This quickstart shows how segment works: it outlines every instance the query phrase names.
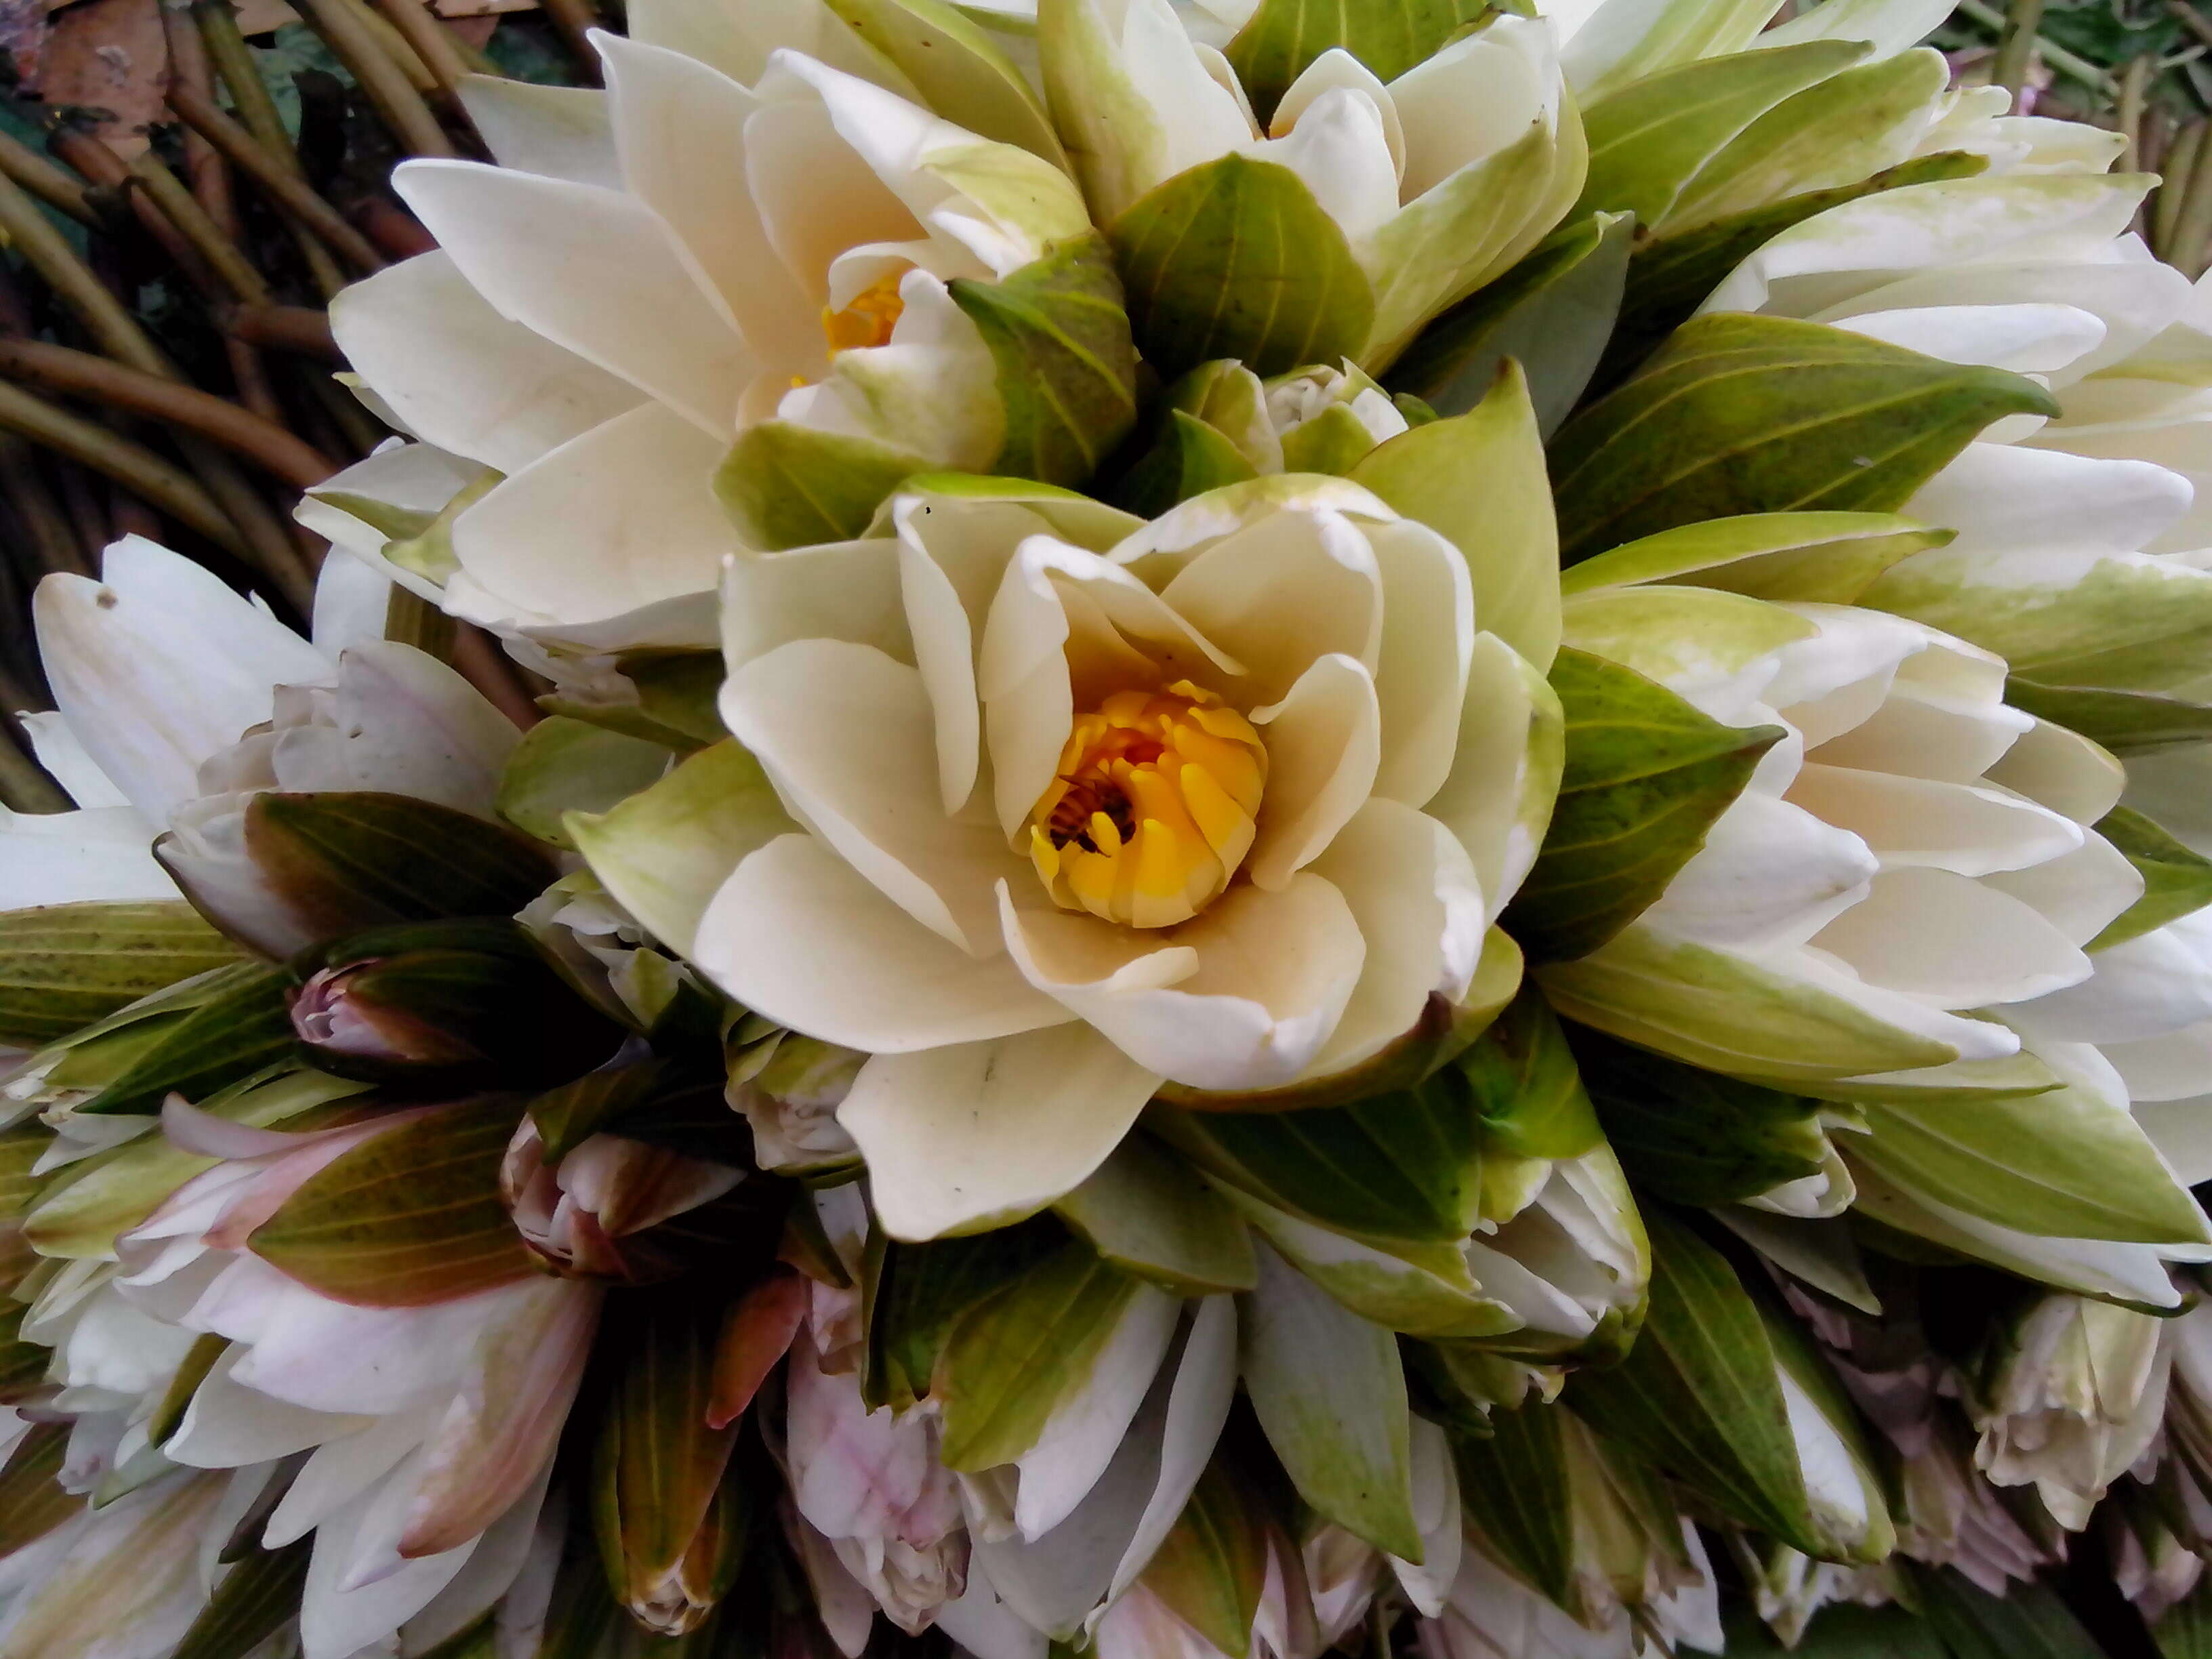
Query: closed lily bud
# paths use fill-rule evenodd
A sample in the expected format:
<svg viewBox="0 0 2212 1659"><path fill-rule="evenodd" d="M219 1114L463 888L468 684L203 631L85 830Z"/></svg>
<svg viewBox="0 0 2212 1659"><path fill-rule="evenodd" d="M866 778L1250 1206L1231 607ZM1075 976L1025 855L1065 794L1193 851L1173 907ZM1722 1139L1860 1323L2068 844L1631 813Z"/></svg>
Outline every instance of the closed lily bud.
<svg viewBox="0 0 2212 1659"><path fill-rule="evenodd" d="M622 1040L619 1028L579 997L545 961L520 927L503 919L412 924L357 933L295 965L306 975L290 1006L294 1029L318 1066L342 1076L374 1080L521 1087L565 1081L605 1060Z"/></svg>
<svg viewBox="0 0 2212 1659"><path fill-rule="evenodd" d="M550 1271L566 1277L610 1279L634 1284L672 1277L688 1265L685 1255L653 1234L659 1224L727 1194L744 1176L739 1170L614 1134L592 1134L557 1158L546 1158L546 1143L534 1119L523 1118L501 1165L501 1192L526 1245Z"/></svg>

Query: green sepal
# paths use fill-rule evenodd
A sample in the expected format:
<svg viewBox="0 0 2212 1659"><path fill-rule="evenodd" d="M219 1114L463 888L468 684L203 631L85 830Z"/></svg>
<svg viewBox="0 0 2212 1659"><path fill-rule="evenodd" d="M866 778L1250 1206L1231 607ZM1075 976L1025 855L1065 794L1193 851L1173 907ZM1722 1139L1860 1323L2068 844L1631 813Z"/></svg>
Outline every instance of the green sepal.
<svg viewBox="0 0 2212 1659"><path fill-rule="evenodd" d="M2083 737L2124 758L2212 740L2212 706L2157 692L2048 685L2014 673L2007 680L2007 702Z"/></svg>
<svg viewBox="0 0 2212 1659"><path fill-rule="evenodd" d="M2094 827L2144 877L2144 894L2084 947L2094 952L2140 936L2212 904L2212 861L2184 845L2142 813L2118 806Z"/></svg>
<svg viewBox="0 0 2212 1659"><path fill-rule="evenodd" d="M660 744L554 714L534 726L513 751L501 778L496 809L507 822L538 840L565 850L574 850L561 820L566 811L602 812L648 786L667 769L672 754Z"/></svg>
<svg viewBox="0 0 2212 1659"><path fill-rule="evenodd" d="M1561 593L1569 598L1612 586L1683 584L1780 602L1851 604L1884 572L1915 553L1946 545L1956 538L1954 530L1928 528L1896 514L1850 513L1773 513L1745 515L1679 526L1583 560L1562 574Z"/></svg>
<svg viewBox="0 0 2212 1659"><path fill-rule="evenodd" d="M514 1097L487 1097L414 1118L344 1153L302 1184L248 1239L248 1249L278 1270L337 1301L369 1307L412 1307L443 1302L531 1278L538 1270L500 1199L500 1167L522 1110Z"/></svg>
<svg viewBox="0 0 2212 1659"><path fill-rule="evenodd" d="M1778 726L1732 727L1714 720L1658 683L1620 665L1571 647L1561 649L1550 677L1567 715L1565 765L1557 803L1542 850L1503 921L1534 962L1556 962L1584 957L1612 939L1658 898L1751 777L1759 758L1786 734Z"/></svg>
<svg viewBox="0 0 2212 1659"><path fill-rule="evenodd" d="M1192 1170L1150 1137L1140 1133L1127 1137L1098 1170L1053 1206L1054 1212L1108 1261L1178 1295L1192 1297L1253 1288L1257 1271L1249 1231L1235 1209Z"/></svg>
<svg viewBox="0 0 2212 1659"><path fill-rule="evenodd" d="M1194 1631L1224 1654L1248 1649L1268 1573L1267 1530L1265 1510L1243 1482L1218 1459L1207 1465L1176 1523L1137 1581Z"/></svg>
<svg viewBox="0 0 2212 1659"><path fill-rule="evenodd" d="M1065 1232L1048 1219L1035 1219L988 1233L909 1245L891 1241L878 1228L872 1231L861 1277L862 1315L866 1334L860 1374L863 1397L871 1407L907 1409L929 1395L935 1370L948 1336L966 1316L1066 1245Z"/></svg>
<svg viewBox="0 0 2212 1659"><path fill-rule="evenodd" d="M2002 370L1949 363L1829 326L1759 315L1722 313L1694 319L1632 380L1569 422L1551 448L1564 564L1683 524L1758 512L1827 510L1894 512L1992 422L2009 414L2057 415L2057 402L2038 383Z"/></svg>
<svg viewBox="0 0 2212 1659"><path fill-rule="evenodd" d="M2008 1585L2005 1596L1992 1595L1955 1571L1929 1570L1915 1565L1905 1569L1927 1623L1952 1659L2100 1659L2106 1652L2051 1585L2040 1583Z"/></svg>
<svg viewBox="0 0 2212 1659"><path fill-rule="evenodd" d="M229 1568L173 1650L171 1659L246 1659L257 1648L296 1617L304 1595L314 1539L310 1534L275 1550L257 1550Z"/></svg>
<svg viewBox="0 0 2212 1659"><path fill-rule="evenodd" d="M0 1044L31 1049L59 1039L168 986L239 960L240 951L187 904L176 901L82 902L0 913Z"/></svg>
<svg viewBox="0 0 2212 1659"><path fill-rule="evenodd" d="M1313 61L1331 49L1345 50L1386 84L1430 58L1454 38L1480 21L1492 9L1488 0L1364 0L1353 6L1335 0L1262 0L1224 51L1264 127L1284 94ZM1502 9L1527 11L1526 3L1505 4Z"/></svg>
<svg viewBox="0 0 2212 1659"><path fill-rule="evenodd" d="M716 699L724 678L724 661L720 651L648 648L625 653L617 659L616 667L635 692L633 701L597 702L550 694L537 700L544 713L686 755L728 737L716 708Z"/></svg>
<svg viewBox="0 0 2212 1659"><path fill-rule="evenodd" d="M1065 169L1067 161L1048 112L1020 70L984 27L943 0L824 0L828 9L907 76L924 105L982 138L1015 145Z"/></svg>
<svg viewBox="0 0 2212 1659"><path fill-rule="evenodd" d="M1486 395L1507 357L1521 363L1541 433L1548 439L1580 399L1602 360L1622 305L1635 229L1632 215L1595 214L1573 221L1556 231L1506 274L1440 315L1414 339L1385 374L1386 385L1401 396L1416 395L1443 416L1465 412Z"/></svg>
<svg viewBox="0 0 2212 1659"><path fill-rule="evenodd" d="M1826 1138L1819 1123L1821 1102L1680 1064L1577 1027L1573 1036L1574 1053L1608 1142L1638 1191L1666 1201L1705 1208L1743 1202L1786 1182L1818 1175L1826 1155Z"/></svg>
<svg viewBox="0 0 2212 1659"><path fill-rule="evenodd" d="M1563 1608L1577 1609L1580 1600L1575 1580L1575 1507L1571 1500L1562 1438L1562 1410L1531 1399L1515 1407L1495 1407L1488 1413L1487 1433L1480 1437L1454 1437L1453 1452L1458 1470L1462 1505L1469 1525L1480 1534L1487 1549L1536 1589Z"/></svg>
<svg viewBox="0 0 2212 1659"><path fill-rule="evenodd" d="M1153 444L1113 490L1115 504L1146 519L1158 516L1180 503L1213 489L1255 478L1260 475L1235 443L1212 425L1183 410L1169 408Z"/></svg>
<svg viewBox="0 0 2212 1659"><path fill-rule="evenodd" d="M287 976L280 968L243 965L222 971L229 977L223 988L163 1031L159 1040L95 1097L75 1109L83 1114L157 1115L167 1095L173 1091L196 1101L291 1056L294 1038L286 997Z"/></svg>
<svg viewBox="0 0 2212 1659"><path fill-rule="evenodd" d="M505 480L505 474L486 466L435 512L404 507L376 498L344 490L315 489L306 492L312 498L359 520L387 538L380 550L381 556L402 569L441 586L461 568L452 545L453 526L459 516Z"/></svg>
<svg viewBox="0 0 2212 1659"><path fill-rule="evenodd" d="M1176 375L1211 359L1236 358L1262 376L1360 354L1374 316L1374 293L1342 232L1295 173L1279 164L1231 155L1178 173L1128 206L1106 230L1121 266L1128 315L1140 353L1164 376Z"/></svg>
<svg viewBox="0 0 2212 1659"><path fill-rule="evenodd" d="M1601 1145L1605 1138L1563 1029L1540 994L1532 986L1526 986L1479 1040L1459 1058L1455 1067L1470 1083L1483 1126L1485 1149L1519 1159L1565 1160L1581 1157Z"/></svg>
<svg viewBox="0 0 2212 1659"><path fill-rule="evenodd" d="M770 419L745 428L714 473L714 490L746 546L771 551L856 538L864 533L879 506L906 477L925 468L922 459L870 439Z"/></svg>
<svg viewBox="0 0 2212 1659"><path fill-rule="evenodd" d="M948 284L952 300L975 325L996 364L998 392L1005 411L1006 439L992 471L1068 487L1084 483L1127 434L1136 416L1136 362L1129 322L1109 248L1103 237L1093 233L1053 246L1046 254L994 283L958 278Z"/></svg>
<svg viewBox="0 0 2212 1659"><path fill-rule="evenodd" d="M1349 406L1337 402L1281 434L1285 471L1347 477L1363 457L1377 447L1374 435Z"/></svg>
<svg viewBox="0 0 2212 1659"><path fill-rule="evenodd" d="M146 1425L148 1442L156 1449L165 1446L181 1425L193 1398L217 1363L232 1345L230 1340L215 1333L204 1333L198 1336L179 1361Z"/></svg>

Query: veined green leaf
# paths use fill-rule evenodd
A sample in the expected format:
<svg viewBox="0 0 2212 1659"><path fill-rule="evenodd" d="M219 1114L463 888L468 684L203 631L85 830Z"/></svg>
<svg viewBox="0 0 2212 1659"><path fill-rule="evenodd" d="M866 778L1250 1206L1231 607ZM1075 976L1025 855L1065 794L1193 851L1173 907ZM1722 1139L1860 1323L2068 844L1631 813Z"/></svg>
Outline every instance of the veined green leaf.
<svg viewBox="0 0 2212 1659"><path fill-rule="evenodd" d="M1687 323L1638 376L1567 424L1551 449L1565 563L1681 525L1752 513L1820 510L1893 512L1990 423L2008 414L2056 414L2057 402L2036 383L2002 370L1955 365L1824 325L1763 316L1723 313Z"/></svg>
<svg viewBox="0 0 2212 1659"><path fill-rule="evenodd" d="M1116 503L1145 518L1157 517L1176 505L1212 489L1259 477L1252 464L1229 438L1201 419L1180 409L1169 409L1153 445L1113 491Z"/></svg>
<svg viewBox="0 0 2212 1659"><path fill-rule="evenodd" d="M1729 1520L1771 1534L1808 1554L1820 1554L1773 1350L1760 1314L1724 1258L1680 1223L1659 1212L1646 1212L1653 1261L1648 1313L1638 1340L1622 1363L1606 1370L1579 1371L1569 1381L1565 1401L1586 1423L1680 1482Z"/></svg>
<svg viewBox="0 0 2212 1659"><path fill-rule="evenodd" d="M1482 1102L1466 1073L1449 1065L1414 1087L1340 1106L1270 1113L1183 1113L1159 1108L1147 1121L1200 1167L1229 1184L1321 1226L1373 1239L1457 1243L1480 1221Z"/></svg>
<svg viewBox="0 0 2212 1659"><path fill-rule="evenodd" d="M1851 604L1879 574L1914 553L1949 544L1956 532L1926 527L1894 514L1849 513L1777 513L1745 515L1679 526L1583 560L1562 574L1561 592L1568 598L1611 586L1680 583L1775 601Z"/></svg>
<svg viewBox="0 0 2212 1659"><path fill-rule="evenodd" d="M1746 785L1761 755L1784 735L1780 727L1733 728L1714 720L1652 679L1604 659L1568 647L1559 653L1550 678L1566 712L1566 764L1549 832L1535 865L1507 912L1504 925L1534 961L1583 957L1611 939L1660 896L1673 877L1702 845L1706 831Z"/></svg>
<svg viewBox="0 0 2212 1659"><path fill-rule="evenodd" d="M1048 1220L1036 1219L990 1232L909 1245L891 1241L878 1229L872 1231L862 1278L863 1317L866 1333L861 1366L861 1388L869 1406L906 1408L927 1396L947 1335L967 1315L1065 1246L1065 1235Z"/></svg>
<svg viewBox="0 0 2212 1659"><path fill-rule="evenodd" d="M1343 49L1387 83L1430 58L1462 31L1482 19L1491 9L1486 0L1364 0L1354 6L1336 0L1262 0L1225 51L1263 125L1270 119L1279 98L1315 59L1331 49ZM1504 9L1522 10L1522 4L1510 4Z"/></svg>
<svg viewBox="0 0 2212 1659"><path fill-rule="evenodd" d="M0 1042L30 1048L57 1040L165 987L238 960L240 952L185 903L174 901L87 902L0 913Z"/></svg>
<svg viewBox="0 0 2212 1659"><path fill-rule="evenodd" d="M1047 112L1020 70L983 27L942 0L828 0L829 9L900 70L921 94L921 102L983 138L1016 145L1064 168L1067 161Z"/></svg>
<svg viewBox="0 0 2212 1659"><path fill-rule="evenodd" d="M1681 1065L1578 1028L1572 1046L1607 1140L1639 1190L1672 1203L1705 1207L1744 1202L1785 1182L1818 1174L1826 1155L1826 1137L1818 1122L1820 1102Z"/></svg>
<svg viewBox="0 0 2212 1659"><path fill-rule="evenodd" d="M1558 1159L1578 1158L1601 1144L1604 1138L1563 1030L1540 993L1528 986L1456 1063L1473 1087L1483 1121L1486 1146L1518 1158Z"/></svg>
<svg viewBox="0 0 2212 1659"><path fill-rule="evenodd" d="M1467 411L1488 394L1508 357L1521 363L1540 433L1547 439L1566 419L1602 360L1621 307L1636 226L1632 214L1595 214L1567 223L1504 276L1447 311L1421 331L1385 374L1386 384L1396 392L1416 395L1446 417Z"/></svg>
<svg viewBox="0 0 2212 1659"><path fill-rule="evenodd" d="M1240 1298L1241 1367L1245 1388L1267 1440L1303 1498L1320 1514L1386 1553L1418 1564L1425 1547L1412 1507L1409 1410L1402 1366L1392 1334L1349 1311L1266 1248L1261 1249L1259 1286Z"/></svg>
<svg viewBox="0 0 2212 1659"><path fill-rule="evenodd" d="M649 1060L637 1063L594 1071L533 1098L527 1109L544 1141L544 1156L548 1164L558 1162L582 1141L649 1103L673 1082L673 1068L665 1060Z"/></svg>
<svg viewBox="0 0 2212 1659"><path fill-rule="evenodd" d="M1143 1133L1127 1137L1099 1170L1054 1206L1054 1212L1109 1261L1179 1295L1193 1296L1252 1288L1257 1268L1247 1226L1231 1206L1178 1159Z"/></svg>
<svg viewBox="0 0 2212 1659"><path fill-rule="evenodd" d="M1871 50L1864 42L1823 41L1705 58L1651 75L1591 104L1583 114L1590 151L1589 174L1573 216L1601 211L1632 211L1644 226L1662 228L1687 185L1751 125L1784 100L1852 66Z"/></svg>
<svg viewBox="0 0 2212 1659"><path fill-rule="evenodd" d="M2212 1586L2200 1582L2198 1587L2171 1607L2151 1628L2151 1634L2163 1659L2212 1659Z"/></svg>
<svg viewBox="0 0 2212 1659"><path fill-rule="evenodd" d="M173 1091L195 1102L292 1054L295 1045L283 970L274 967L252 967L219 993L164 1030L159 1040L96 1096L76 1109L86 1113L153 1115Z"/></svg>
<svg viewBox="0 0 2212 1659"><path fill-rule="evenodd" d="M2015 674L2007 681L2006 702L2094 741L2117 756L2127 757L2212 740L2212 706L2158 693L2045 684Z"/></svg>
<svg viewBox="0 0 2212 1659"><path fill-rule="evenodd" d="M1361 459L1378 447L1374 435L1349 406L1335 403L1283 434L1282 441L1285 471L1348 477Z"/></svg>
<svg viewBox="0 0 2212 1659"><path fill-rule="evenodd" d="M437 1110L400 1125L341 1156L302 1185L248 1240L248 1248L279 1270L336 1300L364 1306L404 1307L441 1302L528 1278L537 1270L499 1196L498 1170L522 1109L514 1097L491 1097Z"/></svg>
<svg viewBox="0 0 2212 1659"><path fill-rule="evenodd" d="M538 722L510 756L499 786L498 811L508 822L536 839L567 850L574 848L561 821L567 811L603 812L650 785L668 769L672 753L665 746L555 714Z"/></svg>
<svg viewBox="0 0 2212 1659"><path fill-rule="evenodd" d="M1370 451L1348 475L1401 512L1435 530L1460 550L1469 570L1477 628L1498 635L1540 671L1549 668L1559 639L1559 546L1554 514L1545 498L1547 486L1541 443L1526 382L1517 365L1509 362L1481 402L1468 413L1413 428Z"/></svg>
<svg viewBox="0 0 2212 1659"><path fill-rule="evenodd" d="M299 1613L314 1540L308 1535L276 1550L258 1550L232 1566L216 1587L209 1601L176 1647L173 1659L243 1659Z"/></svg>
<svg viewBox="0 0 2212 1659"><path fill-rule="evenodd" d="M2143 895L2089 943L2088 951L2102 950L2142 935L2212 904L2212 861L2194 852L2139 812L2119 806L2096 824L2096 830L2124 854L2144 878Z"/></svg>
<svg viewBox="0 0 2212 1659"><path fill-rule="evenodd" d="M1990 1595L1955 1571L1907 1569L1928 1622L1954 1659L2098 1659L2105 1652L2050 1586L2034 1583L2009 1587L2006 1597Z"/></svg>
<svg viewBox="0 0 2212 1659"><path fill-rule="evenodd" d="M549 856L536 844L507 827L416 797L377 792L271 793L254 796L245 814L245 845L260 872L297 916L324 939L394 923L458 917L511 915L537 896L558 872Z"/></svg>
<svg viewBox="0 0 2212 1659"><path fill-rule="evenodd" d="M1128 433L1136 415L1135 352L1110 250L1103 238L1095 233L1055 246L1046 255L994 283L957 278L949 285L953 301L975 325L997 365L999 393L1006 412L1006 441L993 470L1013 477L1066 485L1082 484Z"/></svg>
<svg viewBox="0 0 2212 1659"><path fill-rule="evenodd" d="M1177 1521L1138 1580L1189 1626L1224 1654L1248 1650L1267 1576L1267 1553L1264 1511L1234 1474L1218 1461L1208 1464Z"/></svg>
<svg viewBox="0 0 2212 1659"><path fill-rule="evenodd" d="M1373 317L1374 295L1342 233L1295 173L1277 163L1228 155L1173 176L1126 209L1106 230L1121 264L1127 308L1139 350L1164 375L1171 377L1211 359L1237 358L1261 376L1356 355L1364 343Z"/></svg>
<svg viewBox="0 0 2212 1659"><path fill-rule="evenodd" d="M0 1468L0 1552L11 1553L52 1530L84 1510L85 1498L64 1491L58 1481L71 1432L68 1424L33 1424L28 1426Z"/></svg>
<svg viewBox="0 0 2212 1659"><path fill-rule="evenodd" d="M1631 259L1617 326L1594 379L1600 390L1608 389L1634 370L1668 336L1690 319L1727 276L1775 236L1815 215L1863 198L1903 186L1978 176L1988 167L1988 158L1960 150L1913 158L1852 184L1803 192L1775 203L1644 242Z"/></svg>
<svg viewBox="0 0 2212 1659"><path fill-rule="evenodd" d="M774 551L849 539L863 535L878 507L903 479L925 467L921 459L872 440L772 419L755 424L743 432L714 475L714 491L746 546Z"/></svg>
<svg viewBox="0 0 2212 1659"><path fill-rule="evenodd" d="M967 1314L951 1331L939 1358L933 1395L943 1401L941 1455L947 1468L973 1472L1013 1462L1036 1445L1055 1407L1083 1386L1140 1285L1139 1281L1101 1260L1087 1245L1072 1241Z"/></svg>
<svg viewBox="0 0 2212 1659"><path fill-rule="evenodd" d="M1562 1440L1562 1410L1533 1398L1513 1408L1494 1407L1488 1415L1488 1435L1454 1438L1462 1509L1491 1551L1539 1591L1564 1607L1573 1607L1579 1598L1573 1581L1576 1508L1571 1500Z"/></svg>

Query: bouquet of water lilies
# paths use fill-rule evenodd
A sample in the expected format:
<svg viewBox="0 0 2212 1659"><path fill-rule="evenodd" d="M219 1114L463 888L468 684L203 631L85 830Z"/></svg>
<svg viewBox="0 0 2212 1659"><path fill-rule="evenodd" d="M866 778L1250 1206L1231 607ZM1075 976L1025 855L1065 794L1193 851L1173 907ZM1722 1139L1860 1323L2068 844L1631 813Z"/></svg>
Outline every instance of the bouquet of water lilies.
<svg viewBox="0 0 2212 1659"><path fill-rule="evenodd" d="M597 90L475 80L465 95L497 162L410 161L395 186L439 244L334 302L355 392L400 435L299 509L333 544L305 638L192 562L137 538L37 593L37 632L59 712L28 722L76 811L0 818L0 1659L702 1659L879 1655L1618 1659L1674 1652L2095 1652L2043 1575L2073 1553L2178 1645L2212 1619L2211 1224L2190 1189L2212 1171L2212 307L2129 229L2151 179L2111 173L2121 140L1958 88L1921 37L1949 0L1827 0L1772 27L1773 0L632 0ZM526 732L429 647L424 603L490 632L553 688Z"/></svg>

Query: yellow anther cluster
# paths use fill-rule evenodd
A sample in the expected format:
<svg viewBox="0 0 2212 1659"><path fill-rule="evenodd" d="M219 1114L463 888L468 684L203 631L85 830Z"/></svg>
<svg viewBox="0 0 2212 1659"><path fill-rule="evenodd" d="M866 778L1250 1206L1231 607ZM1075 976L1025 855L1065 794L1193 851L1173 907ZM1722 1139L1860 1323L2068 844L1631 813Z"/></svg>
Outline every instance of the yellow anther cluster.
<svg viewBox="0 0 2212 1659"><path fill-rule="evenodd" d="M887 345L904 307L898 290L905 271L902 268L879 278L838 311L825 307L821 316L824 335L832 351Z"/></svg>
<svg viewBox="0 0 2212 1659"><path fill-rule="evenodd" d="M1078 714L1054 781L1030 815L1030 853L1036 868L1057 905L1136 927L1165 927L1190 919L1224 890L1251 846L1266 776L1267 754L1250 723L1217 697L1187 681L1161 691L1130 690L1112 694L1097 710Z"/></svg>

